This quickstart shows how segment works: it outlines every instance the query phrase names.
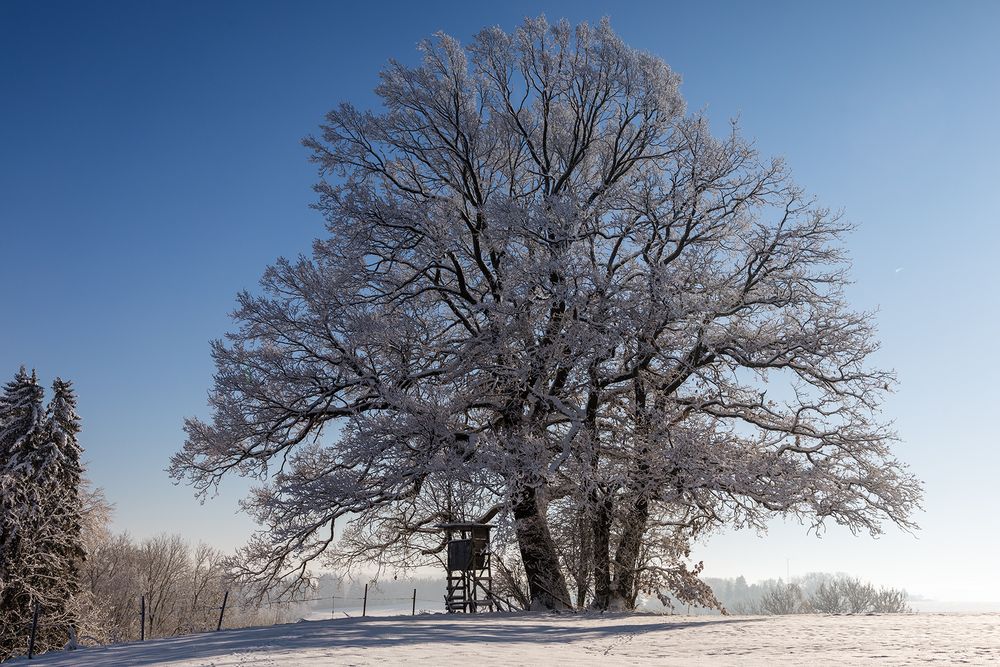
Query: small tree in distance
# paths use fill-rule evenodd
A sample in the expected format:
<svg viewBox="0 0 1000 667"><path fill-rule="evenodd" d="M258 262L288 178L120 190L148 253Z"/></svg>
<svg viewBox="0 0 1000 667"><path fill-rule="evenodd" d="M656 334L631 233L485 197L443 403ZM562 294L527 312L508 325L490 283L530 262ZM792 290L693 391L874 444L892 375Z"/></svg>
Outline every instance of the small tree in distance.
<svg viewBox="0 0 1000 667"><path fill-rule="evenodd" d="M433 524L497 512L498 538L509 537L523 564L531 607L560 609L586 602L599 609L632 607L640 590L671 589L683 603L718 604L687 561L690 540L715 526L760 527L773 515L792 515L878 535L885 521L910 529L921 488L889 450L895 436L877 414L894 376L866 363L877 347L871 315L850 310L843 295L848 263L839 240L851 227L802 193L780 160L764 160L735 128L716 139L701 115L686 115L677 75L659 58L627 47L604 20L596 27L529 19L513 33L488 27L466 48L443 33L422 44L423 62L414 68L390 61L376 90L384 108L365 112L345 103L328 115L321 134L306 140L324 179L316 186L329 235L315 242L312 256L280 261L265 271L259 294L240 294L236 331L212 346L216 367L211 421L187 420L185 448L172 459L171 472L205 494L229 473L267 480L244 504L263 527L241 554L242 574L263 582L300 581L315 558L398 566L418 564L441 546Z"/></svg>

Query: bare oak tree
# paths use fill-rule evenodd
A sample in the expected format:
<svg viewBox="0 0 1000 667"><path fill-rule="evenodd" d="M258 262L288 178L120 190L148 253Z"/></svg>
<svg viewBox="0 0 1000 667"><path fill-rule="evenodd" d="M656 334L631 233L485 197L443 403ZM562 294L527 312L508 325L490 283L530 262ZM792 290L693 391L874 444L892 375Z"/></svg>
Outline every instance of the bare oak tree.
<svg viewBox="0 0 1000 667"><path fill-rule="evenodd" d="M570 567L577 606L629 607L640 590L667 586L694 602L716 603L686 562L689 539L716 525L758 526L777 513L877 534L887 520L909 529L921 488L889 451L895 435L879 416L880 402L895 378L866 362L877 347L871 314L852 312L843 297L847 266L840 239L850 226L809 199L791 180L782 161L762 159L735 127L717 139L702 116L686 114L677 76L661 59L625 46L607 24L571 26L535 18L511 33L485 28L466 49L443 33L422 44L423 60L416 68L390 61L376 89L384 108L365 112L345 103L328 115L320 135L306 140L323 178L316 187L328 234L314 244L312 256L280 261L266 270L259 293L240 294L236 331L212 346L217 369L210 422L188 419L186 445L173 459L171 473L207 493L229 473L264 480L244 505L263 527L242 553L244 574L267 582L298 573L320 555L346 562L414 563L438 546L433 524L497 510L519 550L533 607L573 607L565 573Z"/></svg>

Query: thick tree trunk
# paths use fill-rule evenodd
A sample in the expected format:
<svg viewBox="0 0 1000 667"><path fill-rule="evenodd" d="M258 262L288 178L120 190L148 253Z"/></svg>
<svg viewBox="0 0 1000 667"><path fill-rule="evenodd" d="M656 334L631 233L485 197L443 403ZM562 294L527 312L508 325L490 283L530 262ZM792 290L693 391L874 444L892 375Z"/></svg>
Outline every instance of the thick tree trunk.
<svg viewBox="0 0 1000 667"><path fill-rule="evenodd" d="M604 610L609 608L611 597L610 531L612 518L611 513L612 509L611 500L607 498L600 499L595 492L591 497L591 504L595 515L592 528L595 593L592 608L599 610Z"/></svg>
<svg viewBox="0 0 1000 667"><path fill-rule="evenodd" d="M636 585L640 563L638 562L642 544L642 539L646 529L649 517L649 507L648 500L640 496L626 514L623 522L621 535L615 557L615 573L611 604L612 608L631 609L635 608L636 592Z"/></svg>
<svg viewBox="0 0 1000 667"><path fill-rule="evenodd" d="M513 512L520 551L528 582L532 609L539 610L572 610L570 596L566 582L561 570L554 542L549 531L546 519L539 506L536 489L522 489L513 508Z"/></svg>

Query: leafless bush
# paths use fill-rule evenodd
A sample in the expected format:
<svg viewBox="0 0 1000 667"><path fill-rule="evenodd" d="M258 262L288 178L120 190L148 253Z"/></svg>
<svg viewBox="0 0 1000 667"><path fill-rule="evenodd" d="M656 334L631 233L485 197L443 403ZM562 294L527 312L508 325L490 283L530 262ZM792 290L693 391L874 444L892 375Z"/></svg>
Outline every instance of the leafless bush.
<svg viewBox="0 0 1000 667"><path fill-rule="evenodd" d="M912 611L907 603L907 593L899 589L883 588L877 589L872 585L855 578L838 578L822 584L810 600L816 611L823 613L851 613L855 614L874 613L906 613Z"/></svg>
<svg viewBox="0 0 1000 667"><path fill-rule="evenodd" d="M829 614L844 613L848 612L848 602L843 593L842 588L837 581L823 582L812 596L811 601L813 609L818 613L825 613Z"/></svg>
<svg viewBox="0 0 1000 667"><path fill-rule="evenodd" d="M761 609L765 614L776 615L807 613L812 609L803 595L800 587L795 583L775 587L765 594L761 600Z"/></svg>
<svg viewBox="0 0 1000 667"><path fill-rule="evenodd" d="M877 593L871 611L875 613L911 613L912 610L907 603L908 596L904 590L881 588Z"/></svg>

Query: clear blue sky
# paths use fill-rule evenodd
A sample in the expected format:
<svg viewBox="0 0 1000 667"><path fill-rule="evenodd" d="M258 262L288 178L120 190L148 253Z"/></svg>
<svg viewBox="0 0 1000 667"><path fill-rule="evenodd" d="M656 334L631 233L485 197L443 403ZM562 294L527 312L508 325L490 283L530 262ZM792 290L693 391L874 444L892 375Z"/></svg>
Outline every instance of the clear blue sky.
<svg viewBox="0 0 1000 667"><path fill-rule="evenodd" d="M812 571L846 571L944 599L1000 599L1000 526L994 489L1000 472L1000 441L996 429L998 362L1000 125L1000 3L984 2L743 3L653 2L622 7L610 2L525 3L141 2L4 1L0 13L0 376L11 377L21 363L35 367L47 383L57 374L76 381L91 475L117 505L117 526L141 537L166 530L229 548L243 541L251 525L234 511L245 484L224 484L221 496L200 508L187 488L173 488L163 470L182 441L182 417L207 414L205 399L212 371L207 342L225 332L236 291L253 285L268 262L304 251L323 226L309 206L315 173L299 143L341 99L369 106L378 71L389 57L414 61L416 41L440 29L465 40L487 23L512 28L527 14L595 21L607 13L626 42L658 54L682 75L690 108L705 108L719 130L736 115L764 153L785 155L798 180L830 207L841 208L862 227L848 241L855 263L852 299L858 308L879 308L883 349L877 362L898 371L902 386L887 406L904 440L898 452L926 482L926 510L918 538L892 531L878 542L832 529L819 541L800 527L777 524L767 540L748 533L716 536L695 550L713 576L775 577Z"/></svg>

